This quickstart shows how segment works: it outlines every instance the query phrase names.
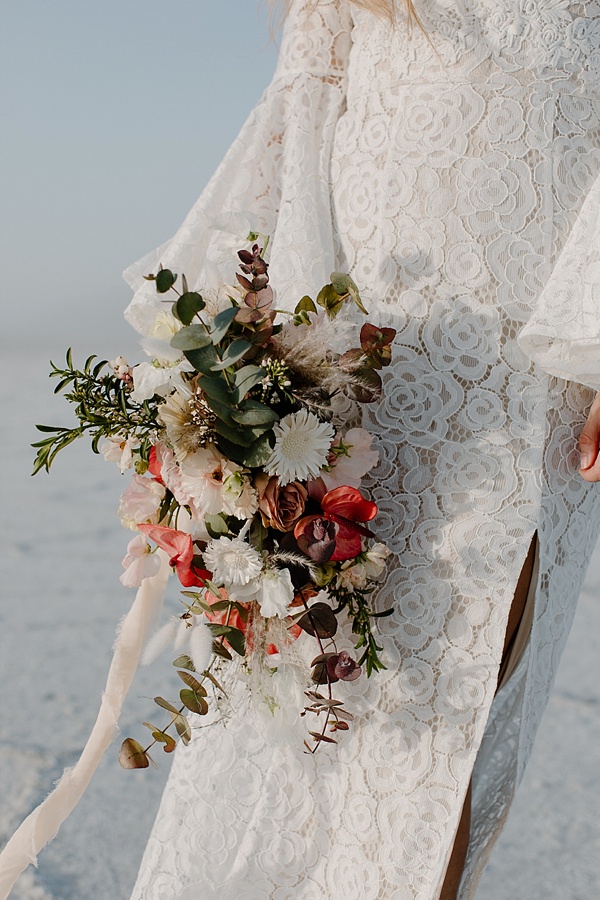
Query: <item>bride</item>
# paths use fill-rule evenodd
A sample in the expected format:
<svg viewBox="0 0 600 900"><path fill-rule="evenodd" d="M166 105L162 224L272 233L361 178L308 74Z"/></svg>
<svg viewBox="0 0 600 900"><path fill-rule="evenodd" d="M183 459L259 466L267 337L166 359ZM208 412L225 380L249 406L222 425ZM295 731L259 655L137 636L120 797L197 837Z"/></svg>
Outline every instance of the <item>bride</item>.
<svg viewBox="0 0 600 900"><path fill-rule="evenodd" d="M225 729L196 730L191 746L179 749L133 893L134 900L262 900L342 900L427 900L471 897L526 765L570 624L600 521L598 442L600 423L600 316L598 312L600 164L600 4L564 0L397 0L296 0L290 4L275 78L175 238L127 272L136 293L126 315L139 328L150 296L141 276L161 263L201 282L208 265L223 270L230 258L230 239L210 223L254 220L272 239L271 274L280 297L313 292L334 268L351 272L378 321L399 331L384 401L367 415L367 428L378 433L381 459L370 490L380 509L378 532L396 556L380 600L396 612L382 621L388 670L356 691L364 716L333 757L311 757L271 741L242 714Z"/></svg>

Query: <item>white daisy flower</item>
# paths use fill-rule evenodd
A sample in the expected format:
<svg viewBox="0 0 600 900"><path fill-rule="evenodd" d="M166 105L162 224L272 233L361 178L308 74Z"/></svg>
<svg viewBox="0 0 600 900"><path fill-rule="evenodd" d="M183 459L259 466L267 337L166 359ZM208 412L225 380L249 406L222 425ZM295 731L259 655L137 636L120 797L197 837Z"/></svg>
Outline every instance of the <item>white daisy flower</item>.
<svg viewBox="0 0 600 900"><path fill-rule="evenodd" d="M266 474L279 476L280 485L284 485L295 480L301 481L318 477L321 467L326 464L331 444L335 436L335 430L331 424L320 422L315 415L304 409L286 416L273 428L276 439L275 446L264 467Z"/></svg>
<svg viewBox="0 0 600 900"><path fill-rule="evenodd" d="M263 562L260 554L243 540L221 537L211 541L203 554L205 565L213 573L214 581L227 585L245 585L258 575L262 571Z"/></svg>

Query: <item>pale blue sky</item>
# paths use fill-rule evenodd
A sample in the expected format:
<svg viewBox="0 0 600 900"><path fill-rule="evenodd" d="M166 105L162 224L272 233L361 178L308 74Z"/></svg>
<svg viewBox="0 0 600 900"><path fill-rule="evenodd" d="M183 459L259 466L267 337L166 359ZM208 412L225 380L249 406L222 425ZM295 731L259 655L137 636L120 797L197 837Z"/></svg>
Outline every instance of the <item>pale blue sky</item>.
<svg viewBox="0 0 600 900"><path fill-rule="evenodd" d="M277 50L269 38L265 10L254 0L0 0L3 45L0 65L2 85L1 248L3 279L1 335L4 345L35 344L61 348L68 343L108 354L117 353L125 340L132 346L130 330L121 317L130 293L121 279L121 269L172 235L198 195L273 74Z"/></svg>

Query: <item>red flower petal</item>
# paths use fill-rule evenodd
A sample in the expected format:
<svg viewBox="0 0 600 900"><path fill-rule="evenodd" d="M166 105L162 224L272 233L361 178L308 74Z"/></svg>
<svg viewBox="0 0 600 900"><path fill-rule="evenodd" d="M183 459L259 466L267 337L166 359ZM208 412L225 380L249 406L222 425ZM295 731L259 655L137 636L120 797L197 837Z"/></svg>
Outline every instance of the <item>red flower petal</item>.
<svg viewBox="0 0 600 900"><path fill-rule="evenodd" d="M358 489L350 486L340 486L326 493L322 499L321 504L324 513L338 515L354 522L367 522L371 520L377 515L378 509L376 504L364 498Z"/></svg>
<svg viewBox="0 0 600 900"><path fill-rule="evenodd" d="M176 568L178 577L183 587L203 586L207 578L211 578L211 573L206 570L196 568L193 564L194 551L191 535L163 526L142 524L137 527L166 552L170 554L170 565Z"/></svg>
<svg viewBox="0 0 600 900"><path fill-rule="evenodd" d="M353 529L347 526L340 525L335 540L335 549L330 559L334 562L347 560L356 558L362 551L362 544L361 535Z"/></svg>

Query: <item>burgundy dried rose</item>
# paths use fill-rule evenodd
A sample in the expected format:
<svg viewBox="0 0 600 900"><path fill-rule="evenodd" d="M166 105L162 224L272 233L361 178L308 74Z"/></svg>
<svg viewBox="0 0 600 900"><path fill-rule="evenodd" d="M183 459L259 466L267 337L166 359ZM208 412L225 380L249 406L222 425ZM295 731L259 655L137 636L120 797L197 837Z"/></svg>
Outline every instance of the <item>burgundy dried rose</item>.
<svg viewBox="0 0 600 900"><path fill-rule="evenodd" d="M328 658L326 664L328 673L331 679L347 681L355 681L361 674L361 668L350 655L347 651L342 651L338 654L334 654Z"/></svg>
<svg viewBox="0 0 600 900"><path fill-rule="evenodd" d="M291 531L304 512L308 494L306 489L301 483L294 481L281 487L278 476L269 477L262 473L255 478L255 486L259 495L259 508L264 525L285 532Z"/></svg>

